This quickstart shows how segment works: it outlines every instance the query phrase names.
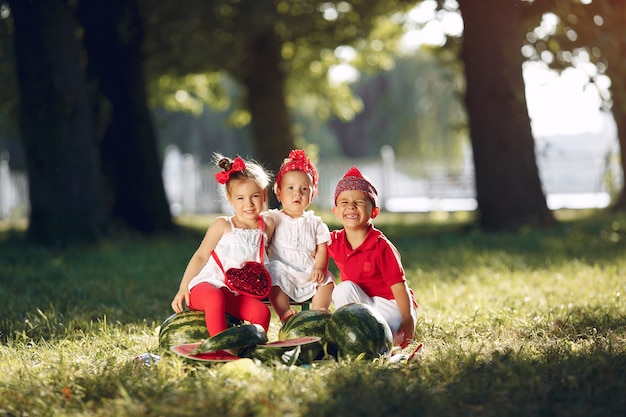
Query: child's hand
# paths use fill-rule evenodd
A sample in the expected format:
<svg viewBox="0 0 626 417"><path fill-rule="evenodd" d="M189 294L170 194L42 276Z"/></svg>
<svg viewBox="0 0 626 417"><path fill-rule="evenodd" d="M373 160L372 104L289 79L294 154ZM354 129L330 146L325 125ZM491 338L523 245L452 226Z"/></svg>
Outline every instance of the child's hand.
<svg viewBox="0 0 626 417"><path fill-rule="evenodd" d="M186 305L189 305L189 291L186 289L179 289L178 293L175 296L171 304L171 306L175 313L180 313L184 310L183 301L184 301Z"/></svg>
<svg viewBox="0 0 626 417"><path fill-rule="evenodd" d="M312 273L311 276L311 280L320 284L324 283L326 279L326 271L322 268L315 268Z"/></svg>
<svg viewBox="0 0 626 417"><path fill-rule="evenodd" d="M412 317L407 318L409 319L404 319L401 323L395 338L394 337L394 342L398 343L401 348L405 348L413 340L414 334L415 324L413 321Z"/></svg>

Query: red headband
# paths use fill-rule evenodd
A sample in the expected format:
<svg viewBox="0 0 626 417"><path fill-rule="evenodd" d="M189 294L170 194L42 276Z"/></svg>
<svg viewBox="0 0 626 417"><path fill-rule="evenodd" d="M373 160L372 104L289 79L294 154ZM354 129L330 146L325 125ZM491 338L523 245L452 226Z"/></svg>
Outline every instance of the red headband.
<svg viewBox="0 0 626 417"><path fill-rule="evenodd" d="M246 170L246 166L245 163L241 157L236 157L231 167L228 171L222 171L215 173L215 177L218 183L225 184L230 178L232 174L238 172L242 172Z"/></svg>
<svg viewBox="0 0 626 417"><path fill-rule="evenodd" d="M289 156L283 163L276 177L276 184L280 184L280 181L283 175L287 172L295 170L299 170L311 175L313 184L313 185L317 191L318 179L318 172L310 160L305 154L305 150L292 150L289 155Z"/></svg>
<svg viewBox="0 0 626 417"><path fill-rule="evenodd" d="M336 187L334 195L334 201L336 205L338 195L342 192L353 190L360 191L366 194L373 203L374 207L378 207L377 200L378 196L377 191L371 182L364 177L357 168L353 166L353 167L349 169L339 181Z"/></svg>

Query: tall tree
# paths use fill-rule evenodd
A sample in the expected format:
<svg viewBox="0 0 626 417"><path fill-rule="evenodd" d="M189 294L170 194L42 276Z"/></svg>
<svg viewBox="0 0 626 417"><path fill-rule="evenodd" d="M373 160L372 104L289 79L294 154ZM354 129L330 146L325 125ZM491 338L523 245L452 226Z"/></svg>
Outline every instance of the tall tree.
<svg viewBox="0 0 626 417"><path fill-rule="evenodd" d="M345 88L329 88L326 76L329 66L337 61L332 52L336 46L360 43L359 51L366 55L384 54L385 43L379 40L372 45L365 41L381 17L413 2L406 0L364 0L356 2L342 2L287 0L261 0L248 2L183 0L177 2L141 0L142 9L146 17L148 69L153 78L168 76L173 77L222 71L228 74L246 89L246 108L250 115L256 157L276 172L283 159L295 145L291 117L288 110L288 96L296 94L317 94L335 98L347 92ZM363 58L364 66L379 66L375 59L368 60Z"/></svg>
<svg viewBox="0 0 626 417"><path fill-rule="evenodd" d="M479 213L479 222L485 229L492 230L514 229L526 225L541 227L551 226L555 221L547 206L545 196L542 190L534 150L534 145L525 97L522 69L523 58L520 52L526 31L522 19L522 9L526 3L520 0L460 0L459 4L464 24L462 60L465 66L466 86L465 99L474 160L476 191Z"/></svg>
<svg viewBox="0 0 626 417"><path fill-rule="evenodd" d="M113 217L121 220L136 231L151 232L168 229L173 226L161 174L161 165L157 151L157 143L150 112L147 105L143 66L142 44L143 40L143 23L140 17L136 0L88 0L79 2L78 15L84 28L84 43L87 54L87 70L95 103L94 110L100 122L97 130L102 170L107 182L107 194Z"/></svg>
<svg viewBox="0 0 626 417"><path fill-rule="evenodd" d="M537 14L549 12L558 16L558 23L553 33L545 33L531 32L528 38L535 51L529 58L539 60L544 52L552 59L545 61L552 68L558 70L575 66L577 61L582 64L594 63L596 71L589 73L590 85L601 79L602 74L611 79L610 95L603 95L603 107L611 109L615 118L620 149L622 169L622 184L626 184L626 61L624 57L626 53L626 8L622 0L583 1L579 0L535 0L530 17L534 20L535 24L531 30L537 26ZM626 210L626 185L621 191L613 207L617 210Z"/></svg>
<svg viewBox="0 0 626 417"><path fill-rule="evenodd" d="M72 13L63 0L35 0L29 1L9 0L15 28L14 39L20 99L19 106L19 124L27 162L30 205L28 236L32 241L50 245L62 245L76 242L97 241L104 232L107 217L103 199L93 132L93 122L84 73L81 63L77 24Z"/></svg>

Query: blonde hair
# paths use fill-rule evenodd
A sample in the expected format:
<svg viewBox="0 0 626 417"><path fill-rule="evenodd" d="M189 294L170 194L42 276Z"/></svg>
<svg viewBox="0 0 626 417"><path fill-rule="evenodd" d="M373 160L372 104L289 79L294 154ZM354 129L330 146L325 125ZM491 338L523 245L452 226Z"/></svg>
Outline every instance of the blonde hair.
<svg viewBox="0 0 626 417"><path fill-rule="evenodd" d="M263 168L258 162L251 160L244 160L245 165L245 169L240 171L232 172L228 180L224 185L224 191L227 195L229 192L229 184L231 180L241 180L248 179L256 182L262 190L268 189L272 179L271 173ZM233 165L233 160L218 153L214 153L213 157L215 164L225 172L230 171Z"/></svg>

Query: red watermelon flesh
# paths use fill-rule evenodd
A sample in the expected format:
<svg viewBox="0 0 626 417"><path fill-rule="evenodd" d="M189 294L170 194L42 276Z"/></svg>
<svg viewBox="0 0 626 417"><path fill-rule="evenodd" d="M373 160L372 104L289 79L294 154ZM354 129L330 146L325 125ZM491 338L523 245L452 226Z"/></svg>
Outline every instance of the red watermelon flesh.
<svg viewBox="0 0 626 417"><path fill-rule="evenodd" d="M192 355L191 352L201 344L199 343L191 343L187 344L182 344L171 347L171 350L177 354L185 358L199 361L216 362L225 362L240 359L239 357L229 352L223 350L200 353Z"/></svg>
<svg viewBox="0 0 626 417"><path fill-rule="evenodd" d="M271 342L264 344L258 346L266 347L285 348L290 348L304 345L312 343L318 342L322 339L320 337L312 336L305 337L300 337L286 340L282 340Z"/></svg>

